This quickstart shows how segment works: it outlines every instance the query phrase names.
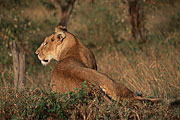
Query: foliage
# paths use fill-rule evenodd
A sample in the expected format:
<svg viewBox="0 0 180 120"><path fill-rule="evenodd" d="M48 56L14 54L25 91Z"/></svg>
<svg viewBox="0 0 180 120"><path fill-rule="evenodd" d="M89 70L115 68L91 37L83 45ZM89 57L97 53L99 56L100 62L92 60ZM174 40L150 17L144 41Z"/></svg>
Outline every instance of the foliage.
<svg viewBox="0 0 180 120"><path fill-rule="evenodd" d="M23 6L29 6L27 5L31 2L27 0L28 1L24 0L26 1L22 0L1 0L0 3L0 7L2 7L6 9L11 9L9 10L16 8L14 7Z"/></svg>
<svg viewBox="0 0 180 120"><path fill-rule="evenodd" d="M37 89L27 89L27 88L22 91L17 93L11 88L1 88L0 93L0 109L1 107L0 113L1 119L176 119L180 118L180 107L176 106L170 106L165 102L160 103L142 102L133 102L129 100L115 102L109 103L103 99L103 94L99 94L89 93L86 92L86 86L82 84L82 89L76 89L75 92L69 92L65 94L55 93L51 91ZM93 91L97 93L97 89Z"/></svg>
<svg viewBox="0 0 180 120"><path fill-rule="evenodd" d="M6 62L10 62L6 59L2 59L8 56L6 55L4 55L3 50L4 52L6 48L7 49L9 50L10 46L9 47L10 42L15 41L19 41L19 43L21 39L21 43L24 36L23 34L27 32L27 27L29 27L29 19L27 18L22 21L20 21L20 17L15 15L13 15L7 16L6 14L2 14L0 18L0 22L1 26L0 27L1 35L2 37L0 38L2 42L1 43L1 51L2 55L1 62L5 63ZM8 55L10 55L10 51L7 51Z"/></svg>
<svg viewBox="0 0 180 120"><path fill-rule="evenodd" d="M107 46L108 44L113 45L117 43L120 43L126 40L130 40L129 32L130 34L130 29L129 20L127 15L128 11L127 7L125 7L125 4L120 1L107 1L105 2L101 1L94 4L91 7L88 3L84 2L83 2L74 7L77 7L73 10L73 14L72 17L70 21L71 27L70 25L71 30L76 33L78 37L91 46L96 46L94 47L98 48L98 46ZM94 44L94 42L96 43L98 44ZM77 15L78 17L75 16Z"/></svg>
<svg viewBox="0 0 180 120"><path fill-rule="evenodd" d="M20 2L16 1L1 1L2 3L2 7L4 7L0 12L0 47L0 74L0 86L8 84L12 84L13 80L12 61L11 47L12 41L16 41L19 44L25 49L26 57L26 75L32 75L38 68L38 66L32 66L36 63L38 63L38 60L34 53L34 52L40 44L43 39L44 39L44 35L45 35L49 34L49 30L45 30L50 26L54 28L51 21L50 23L49 20L45 20L40 23L38 21L34 21L31 16L26 16L26 9L31 9L30 6L34 4L33 0L31 4L27 4L25 3L29 3L30 1L18 1ZM29 82L33 83L33 82L32 78L28 76ZM46 29L43 29L45 25ZM28 5L26 7L24 4ZM12 2L12 4L9 3Z"/></svg>
<svg viewBox="0 0 180 120"><path fill-rule="evenodd" d="M47 8L48 10L52 10L56 9L54 5L50 2L46 0L40 0L41 4Z"/></svg>

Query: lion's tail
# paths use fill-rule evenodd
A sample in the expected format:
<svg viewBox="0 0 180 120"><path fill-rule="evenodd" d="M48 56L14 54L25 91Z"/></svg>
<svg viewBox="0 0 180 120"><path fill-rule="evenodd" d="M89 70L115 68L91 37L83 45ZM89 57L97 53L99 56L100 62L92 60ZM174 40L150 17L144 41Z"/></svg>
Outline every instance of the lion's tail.
<svg viewBox="0 0 180 120"><path fill-rule="evenodd" d="M134 99L134 100L145 101L157 103L162 101L162 99L154 98L148 98L139 96L135 96Z"/></svg>
<svg viewBox="0 0 180 120"><path fill-rule="evenodd" d="M142 101L146 101L154 103L158 103L163 101L163 99L153 98L148 98L140 96L136 96L135 95L134 100ZM169 105L172 106L176 106L180 105L180 99L176 99L172 101L172 103L171 101Z"/></svg>

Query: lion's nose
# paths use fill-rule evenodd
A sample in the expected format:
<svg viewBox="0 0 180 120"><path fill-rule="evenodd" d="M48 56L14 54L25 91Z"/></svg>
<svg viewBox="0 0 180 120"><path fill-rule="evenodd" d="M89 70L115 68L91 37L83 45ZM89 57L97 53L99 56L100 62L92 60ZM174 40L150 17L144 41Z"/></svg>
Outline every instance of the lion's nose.
<svg viewBox="0 0 180 120"><path fill-rule="evenodd" d="M39 54L38 50L36 50L35 54Z"/></svg>

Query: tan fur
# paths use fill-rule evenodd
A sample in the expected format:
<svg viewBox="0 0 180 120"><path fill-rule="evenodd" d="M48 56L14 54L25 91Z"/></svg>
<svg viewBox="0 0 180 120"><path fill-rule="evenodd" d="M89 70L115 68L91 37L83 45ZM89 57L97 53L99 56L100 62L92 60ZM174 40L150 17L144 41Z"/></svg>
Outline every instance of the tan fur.
<svg viewBox="0 0 180 120"><path fill-rule="evenodd" d="M134 94L132 91L118 83L114 81L110 78L104 74L97 71L96 61L92 52L79 41L81 40L78 39L73 35L60 27L55 28L55 33L46 38L45 40L38 49L37 48L36 54L38 54L38 57L42 62L45 65L50 62L51 59L54 59L58 61L53 71L50 86L53 91L64 93L68 91L69 90L73 92L74 88L79 88L82 82L86 81L88 85L92 85L93 84L98 86L108 95L112 98L117 100L118 99L130 98L134 98ZM60 37L57 36L62 36ZM53 41L51 40L54 39Z"/></svg>

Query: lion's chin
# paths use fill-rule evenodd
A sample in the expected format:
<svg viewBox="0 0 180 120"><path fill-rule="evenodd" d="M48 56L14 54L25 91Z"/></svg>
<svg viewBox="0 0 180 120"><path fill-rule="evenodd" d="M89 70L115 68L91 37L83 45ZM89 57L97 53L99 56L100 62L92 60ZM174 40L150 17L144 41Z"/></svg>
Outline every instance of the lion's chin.
<svg viewBox="0 0 180 120"><path fill-rule="evenodd" d="M46 66L50 61L48 60L41 60L42 65Z"/></svg>

